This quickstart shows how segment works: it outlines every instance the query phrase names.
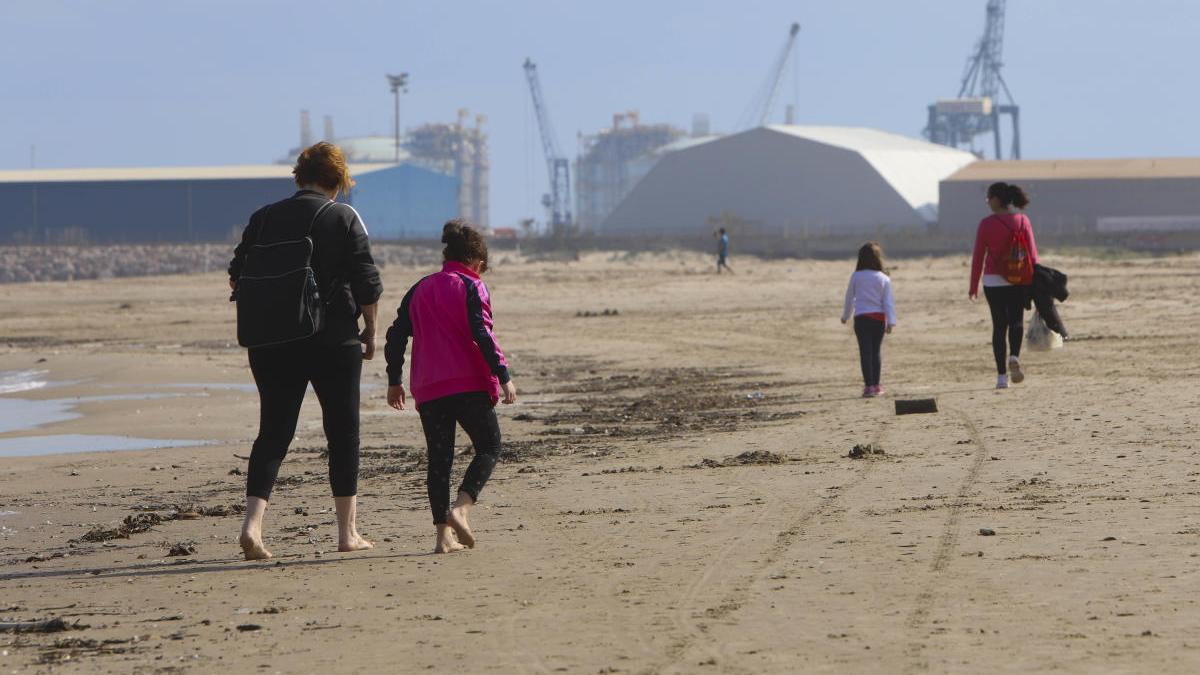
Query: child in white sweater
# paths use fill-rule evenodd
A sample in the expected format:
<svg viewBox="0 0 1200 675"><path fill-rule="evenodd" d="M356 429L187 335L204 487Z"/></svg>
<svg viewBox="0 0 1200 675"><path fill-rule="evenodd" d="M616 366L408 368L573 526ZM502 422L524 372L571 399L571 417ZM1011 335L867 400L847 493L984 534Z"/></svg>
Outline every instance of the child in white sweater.
<svg viewBox="0 0 1200 675"><path fill-rule="evenodd" d="M880 385L881 367L881 351L884 334L891 333L896 323L893 293L890 279L883 271L883 254L878 242L868 242L859 249L856 270L851 276L847 290L841 322L845 324L853 315L855 332L859 346L861 367L864 380L863 397L868 398L882 395L885 389Z"/></svg>

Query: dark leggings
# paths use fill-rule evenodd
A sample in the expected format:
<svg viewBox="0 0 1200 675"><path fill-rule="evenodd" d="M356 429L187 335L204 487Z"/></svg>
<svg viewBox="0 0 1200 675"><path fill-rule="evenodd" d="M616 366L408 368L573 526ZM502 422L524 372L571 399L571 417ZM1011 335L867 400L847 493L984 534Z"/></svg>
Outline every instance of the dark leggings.
<svg viewBox="0 0 1200 675"><path fill-rule="evenodd" d="M310 339L271 347L256 348L249 351L249 362L260 396L260 429L251 451L247 479L247 495L269 499L281 465L295 432L301 406L310 381L321 405L324 430L328 445L329 480L334 497L356 496L359 461L359 412L362 353L359 345L331 346L318 344Z"/></svg>
<svg viewBox="0 0 1200 675"><path fill-rule="evenodd" d="M854 328L859 347L861 368L865 386L879 386L881 375L881 352L885 331L885 323L879 320L860 315L854 318Z"/></svg>
<svg viewBox="0 0 1200 675"><path fill-rule="evenodd" d="M1022 286L1004 286L990 287L984 286L984 293L990 309L993 329L992 344L998 374L1003 375L1007 373L1007 358L1006 341L1013 357L1019 357L1023 338L1023 320L1025 308L1026 288Z"/></svg>
<svg viewBox="0 0 1200 675"><path fill-rule="evenodd" d="M489 395L483 392L469 392L444 397L421 403L418 408L427 444L427 491L434 524L443 524L447 522L450 505L450 476L454 453L456 425L461 425L473 444L474 456L465 474L459 490L468 494L476 501L495 467L501 448L501 435L493 403Z"/></svg>

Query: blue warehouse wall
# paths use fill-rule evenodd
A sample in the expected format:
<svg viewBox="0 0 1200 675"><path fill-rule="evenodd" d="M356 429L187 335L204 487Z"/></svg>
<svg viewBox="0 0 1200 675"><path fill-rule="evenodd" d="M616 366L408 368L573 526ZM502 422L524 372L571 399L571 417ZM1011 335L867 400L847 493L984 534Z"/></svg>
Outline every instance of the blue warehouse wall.
<svg viewBox="0 0 1200 675"><path fill-rule="evenodd" d="M290 195L296 190L290 178L266 179L120 181L17 183L0 184L0 202L7 206L0 211L0 243L61 241L71 233L82 233L91 243L136 243L210 241L229 241L239 234L251 213L262 206Z"/></svg>
<svg viewBox="0 0 1200 675"><path fill-rule="evenodd" d="M354 176L357 183L350 196L350 202L362 217L372 238L381 239L440 239L443 222L458 216L458 179L413 165L401 165Z"/></svg>

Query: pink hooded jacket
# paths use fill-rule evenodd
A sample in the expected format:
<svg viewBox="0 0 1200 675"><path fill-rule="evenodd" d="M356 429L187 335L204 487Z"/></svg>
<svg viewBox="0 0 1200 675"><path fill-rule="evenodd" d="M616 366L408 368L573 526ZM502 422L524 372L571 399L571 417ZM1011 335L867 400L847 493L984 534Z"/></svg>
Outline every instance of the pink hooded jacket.
<svg viewBox="0 0 1200 675"><path fill-rule="evenodd" d="M412 287L405 296L399 308L397 318L387 332L385 352L389 385L401 385L405 353L409 337L413 338L410 390L417 407L425 402L460 393L487 392L494 404L500 398L500 385L510 380L505 357L494 336L489 292L477 273L461 263L447 260L440 272L427 276Z"/></svg>

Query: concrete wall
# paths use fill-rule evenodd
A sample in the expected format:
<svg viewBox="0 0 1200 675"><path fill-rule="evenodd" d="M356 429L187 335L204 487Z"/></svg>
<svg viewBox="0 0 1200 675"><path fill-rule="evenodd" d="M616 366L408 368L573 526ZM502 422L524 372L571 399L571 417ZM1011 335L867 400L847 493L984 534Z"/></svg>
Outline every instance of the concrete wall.
<svg viewBox="0 0 1200 675"><path fill-rule="evenodd" d="M1112 179L1094 179L1072 180L1057 179L1024 181L1015 178L1010 181L1020 185L1032 199L1027 211L1037 233L1068 235L1095 231L1097 219L1107 217L1123 217L1200 216L1200 178ZM939 228L946 232L962 231L972 236L979 223L989 212L985 202L986 190L992 181L953 180L940 183Z"/></svg>
<svg viewBox="0 0 1200 675"><path fill-rule="evenodd" d="M763 129L758 129L668 154L648 173L596 231L601 236L655 234L704 233L715 227L707 221L726 213L755 224L758 229L786 235L820 235L832 232L873 231L881 227L924 227L924 220L859 153Z"/></svg>

